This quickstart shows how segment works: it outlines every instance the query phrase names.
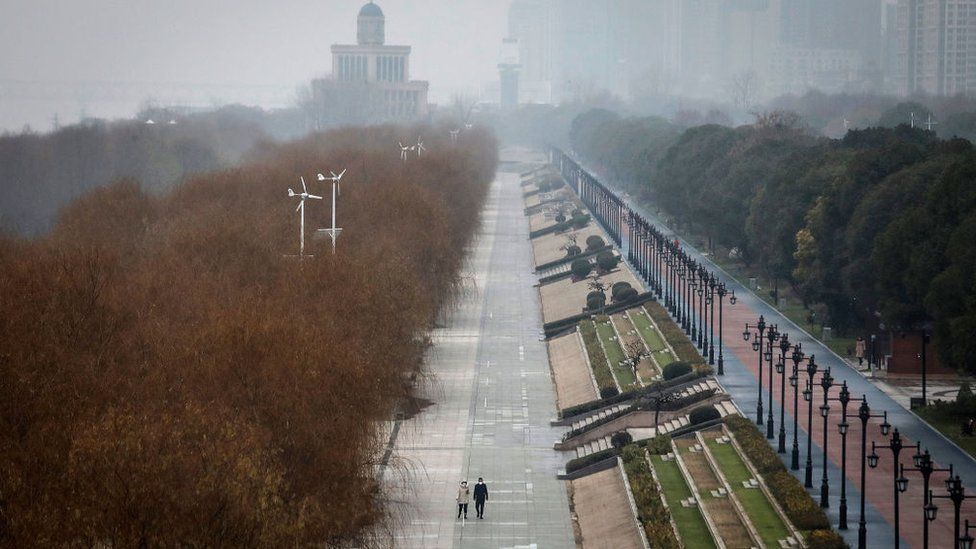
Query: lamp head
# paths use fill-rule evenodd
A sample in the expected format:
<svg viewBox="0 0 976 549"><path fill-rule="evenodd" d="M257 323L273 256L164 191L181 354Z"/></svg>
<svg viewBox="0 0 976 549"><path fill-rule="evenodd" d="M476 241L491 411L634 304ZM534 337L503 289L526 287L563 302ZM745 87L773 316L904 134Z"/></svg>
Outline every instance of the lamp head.
<svg viewBox="0 0 976 549"><path fill-rule="evenodd" d="M830 408L829 406L825 404L820 406L820 411L821 415L823 418L827 418L829 416Z"/></svg>
<svg viewBox="0 0 976 549"><path fill-rule="evenodd" d="M838 430L840 435L844 436L848 433L849 425L846 421L846 420L838 424Z"/></svg>
<svg viewBox="0 0 976 549"><path fill-rule="evenodd" d="M748 328L748 323L745 330L742 333L742 334L744 341L749 341L750 337L750 332Z"/></svg>
<svg viewBox="0 0 976 549"><path fill-rule="evenodd" d="M874 443L872 443L872 453L868 457L868 463L871 468L876 468L878 464L879 458L875 450Z"/></svg>
<svg viewBox="0 0 976 549"><path fill-rule="evenodd" d="M752 343L752 347L753 351L757 351L757 353L760 349L761 345L759 338L755 338Z"/></svg>
<svg viewBox="0 0 976 549"><path fill-rule="evenodd" d="M938 507L930 502L924 506L924 511L925 517L928 521L932 522L932 521L936 520L937 516Z"/></svg>
<svg viewBox="0 0 976 549"><path fill-rule="evenodd" d="M730 304L735 305L737 301L737 297L735 296L734 289L731 293L730 302Z"/></svg>

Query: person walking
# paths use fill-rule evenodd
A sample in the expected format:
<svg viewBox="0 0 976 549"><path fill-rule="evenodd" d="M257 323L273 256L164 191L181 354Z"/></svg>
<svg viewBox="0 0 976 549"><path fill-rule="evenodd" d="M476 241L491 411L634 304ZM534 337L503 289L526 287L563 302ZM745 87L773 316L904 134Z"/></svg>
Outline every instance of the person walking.
<svg viewBox="0 0 976 549"><path fill-rule="evenodd" d="M855 350L855 356L858 360L859 367L863 366L863 362L866 348L866 343L862 336L858 336L856 341Z"/></svg>
<svg viewBox="0 0 976 549"><path fill-rule="evenodd" d="M467 481L461 481L458 491L456 500L458 505L458 511L457 518L461 518L463 513L464 518L467 519L467 511L470 500L470 491L468 487Z"/></svg>
<svg viewBox="0 0 976 549"><path fill-rule="evenodd" d="M485 502L488 498L488 490L486 485L484 482L482 477L479 477L474 489L474 497L477 516L479 519L483 519Z"/></svg>

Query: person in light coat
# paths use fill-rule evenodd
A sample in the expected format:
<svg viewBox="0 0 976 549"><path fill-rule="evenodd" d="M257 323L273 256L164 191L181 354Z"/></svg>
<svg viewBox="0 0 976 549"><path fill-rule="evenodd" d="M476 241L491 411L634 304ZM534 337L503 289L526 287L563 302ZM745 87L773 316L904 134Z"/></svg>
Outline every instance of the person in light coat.
<svg viewBox="0 0 976 549"><path fill-rule="evenodd" d="M456 501L458 505L458 511L457 518L461 518L463 513L464 518L467 519L467 511L470 500L470 491L468 487L467 481L461 481L457 494Z"/></svg>

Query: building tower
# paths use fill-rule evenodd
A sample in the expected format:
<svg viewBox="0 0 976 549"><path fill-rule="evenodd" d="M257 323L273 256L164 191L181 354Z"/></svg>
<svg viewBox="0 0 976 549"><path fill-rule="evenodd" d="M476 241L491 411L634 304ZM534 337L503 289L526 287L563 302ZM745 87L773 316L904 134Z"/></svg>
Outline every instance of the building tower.
<svg viewBox="0 0 976 549"><path fill-rule="evenodd" d="M380 7L371 1L363 6L360 11L358 17L358 24L357 41L359 45L383 45L385 41L385 17Z"/></svg>
<svg viewBox="0 0 976 549"><path fill-rule="evenodd" d="M498 67L500 74L500 107L505 110L518 108L519 100L519 74L521 67L519 60L519 41L516 39L507 38L503 40Z"/></svg>

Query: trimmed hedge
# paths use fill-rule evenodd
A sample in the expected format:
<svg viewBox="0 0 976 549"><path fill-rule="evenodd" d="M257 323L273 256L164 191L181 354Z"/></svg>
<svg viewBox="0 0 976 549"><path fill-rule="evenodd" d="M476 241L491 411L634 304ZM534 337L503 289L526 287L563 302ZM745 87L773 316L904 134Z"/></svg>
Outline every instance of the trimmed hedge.
<svg viewBox="0 0 976 549"><path fill-rule="evenodd" d="M595 326L590 320L579 324L580 333L582 337L588 355L592 370L602 398L605 393L611 396L613 396L619 393L611 372L605 355L602 350L596 331ZM609 393L612 389L613 394Z"/></svg>
<svg viewBox="0 0 976 549"><path fill-rule="evenodd" d="M632 289L631 283L627 282L621 281L613 284L611 288L611 294L612 298L617 299L620 293L628 289Z"/></svg>
<svg viewBox="0 0 976 549"><path fill-rule="evenodd" d="M662 377L666 380L670 380L692 372L693 368L688 362L678 361L669 364L664 367L662 371Z"/></svg>
<svg viewBox="0 0 976 549"><path fill-rule="evenodd" d="M664 307L655 301L650 301L645 304L645 308L660 330L662 334L676 352L678 360L694 364L699 363L704 363L705 361L695 346L677 324L673 321Z"/></svg>
<svg viewBox="0 0 976 549"><path fill-rule="evenodd" d="M616 299L617 302L624 303L634 301L639 298L640 294L635 288L628 288L619 294Z"/></svg>
<svg viewBox="0 0 976 549"><path fill-rule="evenodd" d="M839 534L830 530L814 530L809 533L806 539L808 549L847 549L850 547Z"/></svg>
<svg viewBox="0 0 976 549"><path fill-rule="evenodd" d="M619 449L611 447L611 448L581 457L570 460L566 465L565 470L567 474L571 473L612 457L620 453Z"/></svg>
<svg viewBox="0 0 976 549"><path fill-rule="evenodd" d="M670 512L663 504L658 485L655 481L641 448L632 445L624 448L622 454L623 462L638 513L638 518L644 530L645 535L651 547L666 549L677 549L681 547L672 528Z"/></svg>
<svg viewBox="0 0 976 549"><path fill-rule="evenodd" d="M616 386L609 386L605 387L600 387L600 394L601 398L605 399L614 397L618 395L619 391Z"/></svg>
<svg viewBox="0 0 976 549"><path fill-rule="evenodd" d="M592 401L571 407L562 410L562 417L570 417L636 398L643 394L647 394L657 390L657 386L649 386L620 393L614 397L605 399ZM693 373L686 376L663 382L662 385L666 388L671 387L692 381L703 376ZM589 328L592 332L594 337L596 337L595 330L591 322L587 321L579 324L582 333L584 325L589 324ZM607 363L605 357L602 357L603 364ZM600 379L597 375L598 384L600 384ZM586 334L584 334L584 341L586 341ZM591 356L591 363L595 364Z"/></svg>
<svg viewBox="0 0 976 549"><path fill-rule="evenodd" d="M567 257L571 257L581 255L582 251L580 247L575 245L571 245L573 246L569 246L566 250L567 254Z"/></svg>
<svg viewBox="0 0 976 549"><path fill-rule="evenodd" d="M696 425L720 418L721 416L720 412L713 406L708 405L695 408L689 414L690 425Z"/></svg>
<svg viewBox="0 0 976 549"><path fill-rule="evenodd" d="M781 460L751 420L740 416L728 416L725 423L735 436L740 446L748 458L763 477L768 487L792 523L801 530L827 530L830 534L830 524L823 511L807 492L800 482L789 473ZM823 539L828 539L827 534L817 535Z"/></svg>
<svg viewBox="0 0 976 549"><path fill-rule="evenodd" d="M613 270L620 262L620 257L616 255L610 250L606 250L597 254L596 258L596 262L599 268L605 271Z"/></svg>
<svg viewBox="0 0 976 549"><path fill-rule="evenodd" d="M604 247L606 244L602 237L598 235L591 235L585 241L587 250L592 251Z"/></svg>
<svg viewBox="0 0 976 549"><path fill-rule="evenodd" d="M571 264L571 271L575 277L582 279L589 275L593 269L593 265L586 259L581 258L574 260Z"/></svg>
<svg viewBox="0 0 976 549"><path fill-rule="evenodd" d="M632 443L633 439L632 435L626 431L620 431L615 433L611 437L611 445L615 448L622 448Z"/></svg>
<svg viewBox="0 0 976 549"><path fill-rule="evenodd" d="M573 228L577 229L581 229L585 227L589 223L591 218L588 214L583 214L579 216L574 214L573 218L569 222Z"/></svg>

